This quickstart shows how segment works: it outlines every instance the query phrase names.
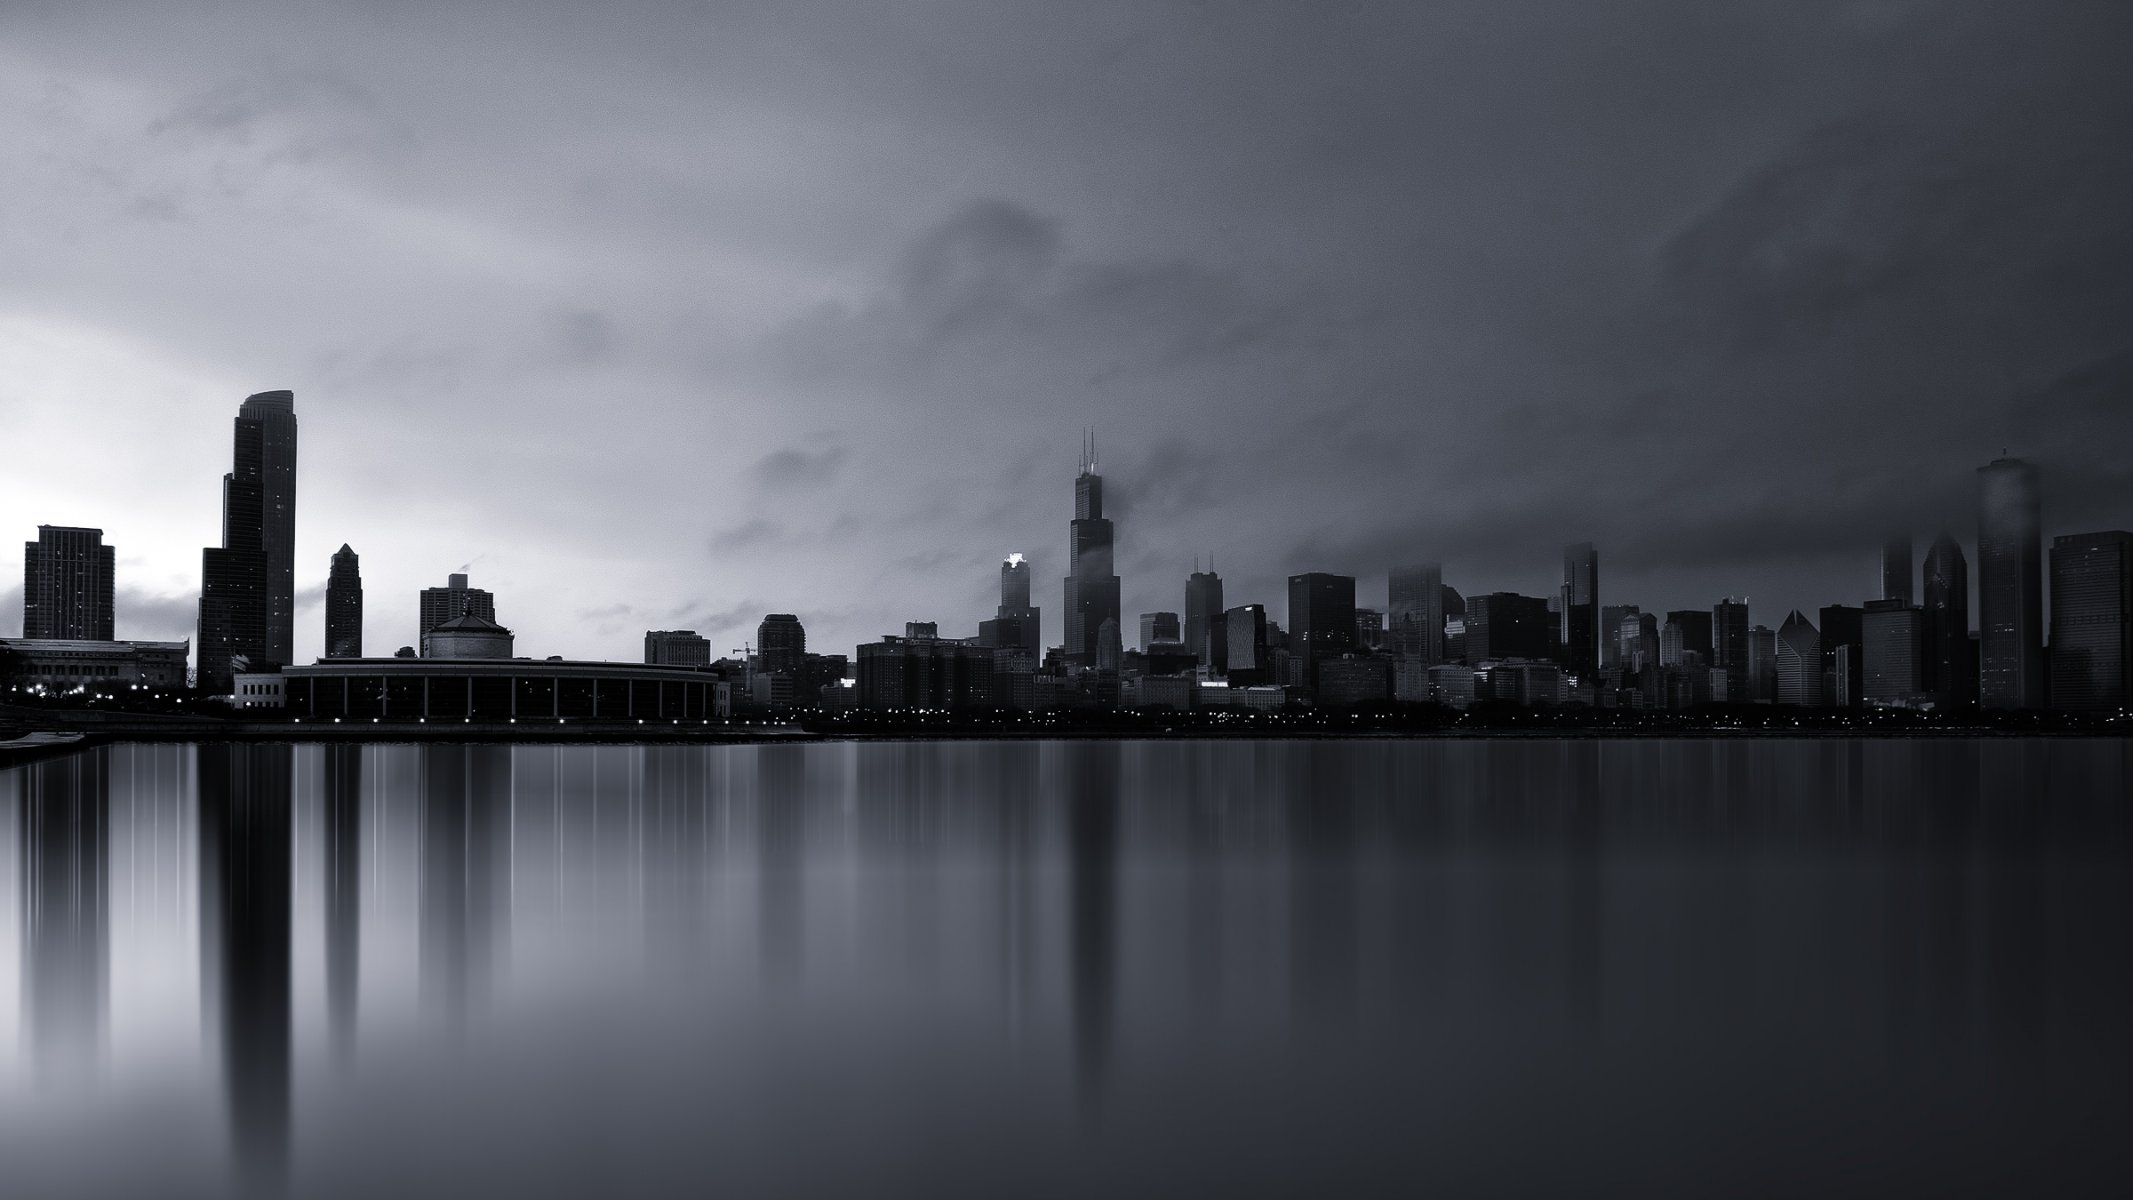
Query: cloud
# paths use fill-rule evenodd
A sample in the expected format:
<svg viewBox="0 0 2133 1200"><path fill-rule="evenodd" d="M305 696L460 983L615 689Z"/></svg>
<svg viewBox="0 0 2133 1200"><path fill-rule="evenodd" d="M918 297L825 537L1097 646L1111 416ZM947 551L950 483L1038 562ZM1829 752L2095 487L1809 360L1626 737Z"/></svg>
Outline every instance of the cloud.
<svg viewBox="0 0 2133 1200"><path fill-rule="evenodd" d="M784 448L766 455L750 468L751 476L766 489L779 491L791 489L818 487L833 482L847 457L847 451L839 446L815 451L809 451L796 448Z"/></svg>
<svg viewBox="0 0 2133 1200"><path fill-rule="evenodd" d="M115 631L122 640L189 640L194 636L197 626L199 600L196 594L160 594L122 586L115 589L114 602Z"/></svg>
<svg viewBox="0 0 2133 1200"><path fill-rule="evenodd" d="M721 530L713 534L709 541L709 547L713 552L726 553L770 543L783 532L780 525L758 517Z"/></svg>

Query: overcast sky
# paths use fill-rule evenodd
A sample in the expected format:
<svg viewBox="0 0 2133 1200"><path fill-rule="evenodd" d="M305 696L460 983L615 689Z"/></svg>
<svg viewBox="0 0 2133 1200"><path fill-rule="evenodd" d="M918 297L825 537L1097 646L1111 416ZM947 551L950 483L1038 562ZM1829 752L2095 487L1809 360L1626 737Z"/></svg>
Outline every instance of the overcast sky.
<svg viewBox="0 0 2133 1200"><path fill-rule="evenodd" d="M1034 558L1047 640L1056 643L1080 428L1095 425L1113 507L1126 614L1179 607L1194 554L1215 554L1231 600L1285 609L1285 575L1310 568L1358 574L1363 604L1382 604L1388 564L1435 558L1462 591L1553 591L1566 541L1599 544L1603 601L1666 609L1747 593L1756 617L1874 595L1884 530L1975 537L1974 468L2005 450L2043 464L2047 534L2133 526L2133 5L2056 3L1038 4L187 4L0 3L0 506L10 540L42 523L100 525L118 550L120 637L189 638L238 402L254 390L293 388L300 421L297 654L320 652L327 559L345 541L361 553L371 654L413 642L417 591L466 566L528 655L637 658L646 628L691 627L736 648L766 611L798 612L816 649L839 651L918 618L967 634L991 611L1003 554ZM0 634L20 631L19 577L0 573Z"/></svg>

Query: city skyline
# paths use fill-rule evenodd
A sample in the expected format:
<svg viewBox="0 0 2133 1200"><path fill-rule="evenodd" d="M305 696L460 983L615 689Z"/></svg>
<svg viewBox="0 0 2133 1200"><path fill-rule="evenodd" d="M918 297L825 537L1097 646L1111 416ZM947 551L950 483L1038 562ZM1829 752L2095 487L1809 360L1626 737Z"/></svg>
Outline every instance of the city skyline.
<svg viewBox="0 0 2133 1200"><path fill-rule="evenodd" d="M1077 8L1045 26L970 9L892 20L860 9L710 17L656 11L596 26L543 7L478 40L444 3L386 30L152 13L116 30L61 7L18 17L5 54L26 99L3 118L24 182L0 255L0 422L25 445L66 447L95 413L94 461L32 453L0 479L0 517L101 528L119 550L117 616L125 637L191 637L200 547L218 542L219 515L197 465L222 460L231 398L278 386L299 393L308 448L294 562L295 660L319 655L326 563L342 543L365 550L367 640L406 645L414 592L463 569L506 597L523 643L574 657L629 657L646 629L692 628L736 646L766 611L800 611L824 642L851 645L913 619L993 612L991 571L1015 550L1053 581L1067 574L1056 503L1075 428L1102 429L1124 615L1179 609L1177 581L1195 554L1219 556L1232 597L1274 601L1295 572L1350 572L1374 606L1390 565L1435 560L1461 588L1551 595L1563 546L1590 541L1606 558L1604 597L1666 612L1744 593L1772 613L1877 597L1874 551L1891 526L1923 543L1946 523L1977 562L1968 471L2005 453L2040 465L2050 530L2112 529L2128 492L2129 380L2128 106L2113 53L2133 16L2110 9L1539 9L1267 11L1216 38L1188 11ZM950 73L884 67L949 43L970 51ZM849 132L893 121L895 156ZM637 137L631 111L677 114ZM10 580L0 634L18 632Z"/></svg>

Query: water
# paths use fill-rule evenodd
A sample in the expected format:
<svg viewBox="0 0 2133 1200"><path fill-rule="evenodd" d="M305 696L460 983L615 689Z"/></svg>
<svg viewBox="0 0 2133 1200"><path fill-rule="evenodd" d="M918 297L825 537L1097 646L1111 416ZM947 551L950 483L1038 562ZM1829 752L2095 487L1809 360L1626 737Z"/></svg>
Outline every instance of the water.
<svg viewBox="0 0 2133 1200"><path fill-rule="evenodd" d="M0 1195L1181 1195L2114 1193L2133 1180L2132 743L2112 740L1501 741L907 743L728 748L120 746L0 772Z"/></svg>

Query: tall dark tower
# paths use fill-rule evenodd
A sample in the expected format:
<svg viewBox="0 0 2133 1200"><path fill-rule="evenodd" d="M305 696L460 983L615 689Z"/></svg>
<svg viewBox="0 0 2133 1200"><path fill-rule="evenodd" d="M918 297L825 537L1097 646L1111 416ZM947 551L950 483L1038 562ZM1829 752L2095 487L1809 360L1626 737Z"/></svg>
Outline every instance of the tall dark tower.
<svg viewBox="0 0 2133 1200"><path fill-rule="evenodd" d="M1032 604L1032 569L1028 560L1020 553L1012 553L1003 561L1000 572L1000 599L995 619L1011 622L1015 635L1012 644L1028 650L1033 656L1042 657L1041 610Z"/></svg>
<svg viewBox="0 0 2133 1200"><path fill-rule="evenodd" d="M25 543L23 638L112 641L114 634L114 550L102 542L102 529L39 525L37 541Z"/></svg>
<svg viewBox="0 0 2133 1200"><path fill-rule="evenodd" d="M1713 666L1725 674L1728 703L1739 704L1749 702L1751 647L1748 606L1746 601L1727 598L1713 606L1711 634Z"/></svg>
<svg viewBox="0 0 2133 1200"><path fill-rule="evenodd" d="M1929 550L1923 562L1923 688L1943 706L1967 705L1976 699L1976 677L1970 633L1968 564L1960 546L1949 534L1942 532Z"/></svg>
<svg viewBox="0 0 2133 1200"><path fill-rule="evenodd" d="M1985 708L2018 709L2044 706L2044 665L2042 641L2042 550L2038 471L2031 463L2005 457L1978 469L1980 489L1979 558L1980 703Z"/></svg>
<svg viewBox="0 0 2133 1200"><path fill-rule="evenodd" d="M1599 666L1599 589L1597 551L1591 543L1580 543L1564 547L1561 603L1561 636L1567 665L1589 680Z"/></svg>
<svg viewBox="0 0 2133 1200"><path fill-rule="evenodd" d="M332 557L326 596L325 658L362 658L363 593L360 576L358 555L345 543Z"/></svg>
<svg viewBox="0 0 2133 1200"><path fill-rule="evenodd" d="M2105 531L2057 537L2050 553L2052 611L2050 700L2053 708L2100 710L2122 709L2133 694L2133 532Z"/></svg>
<svg viewBox="0 0 2133 1200"><path fill-rule="evenodd" d="M1226 632L1223 582L1210 560L1207 571L1199 571L1197 562L1186 584L1183 638L1185 647L1195 655L1202 664L1209 664L1226 655ZM1218 653L1210 648L1210 635L1225 642L1225 650Z"/></svg>
<svg viewBox="0 0 2133 1200"><path fill-rule="evenodd" d="M1444 661L1444 606L1440 563L1425 563L1391 568L1388 577L1388 630L1395 652L1402 657L1417 660L1425 664L1436 664Z"/></svg>
<svg viewBox="0 0 2133 1200"><path fill-rule="evenodd" d="M1070 527L1070 573L1065 581L1066 623L1064 652L1069 661L1092 667L1097 663L1101 627L1108 618L1118 627L1120 616L1120 584L1114 572L1113 525L1103 514L1102 478L1099 472L1093 432L1086 434L1079 472L1075 482L1075 516Z"/></svg>
<svg viewBox="0 0 2133 1200"><path fill-rule="evenodd" d="M1913 545L1909 534L1891 536L1884 544L1882 552L1882 582L1880 599L1900 601L1907 608L1913 603Z"/></svg>
<svg viewBox="0 0 2133 1200"><path fill-rule="evenodd" d="M286 665L293 659L293 588L298 432L291 391L279 390L254 394L244 401L239 416L241 439L244 421L256 422L260 449L259 544L265 555L265 659L270 665Z"/></svg>

